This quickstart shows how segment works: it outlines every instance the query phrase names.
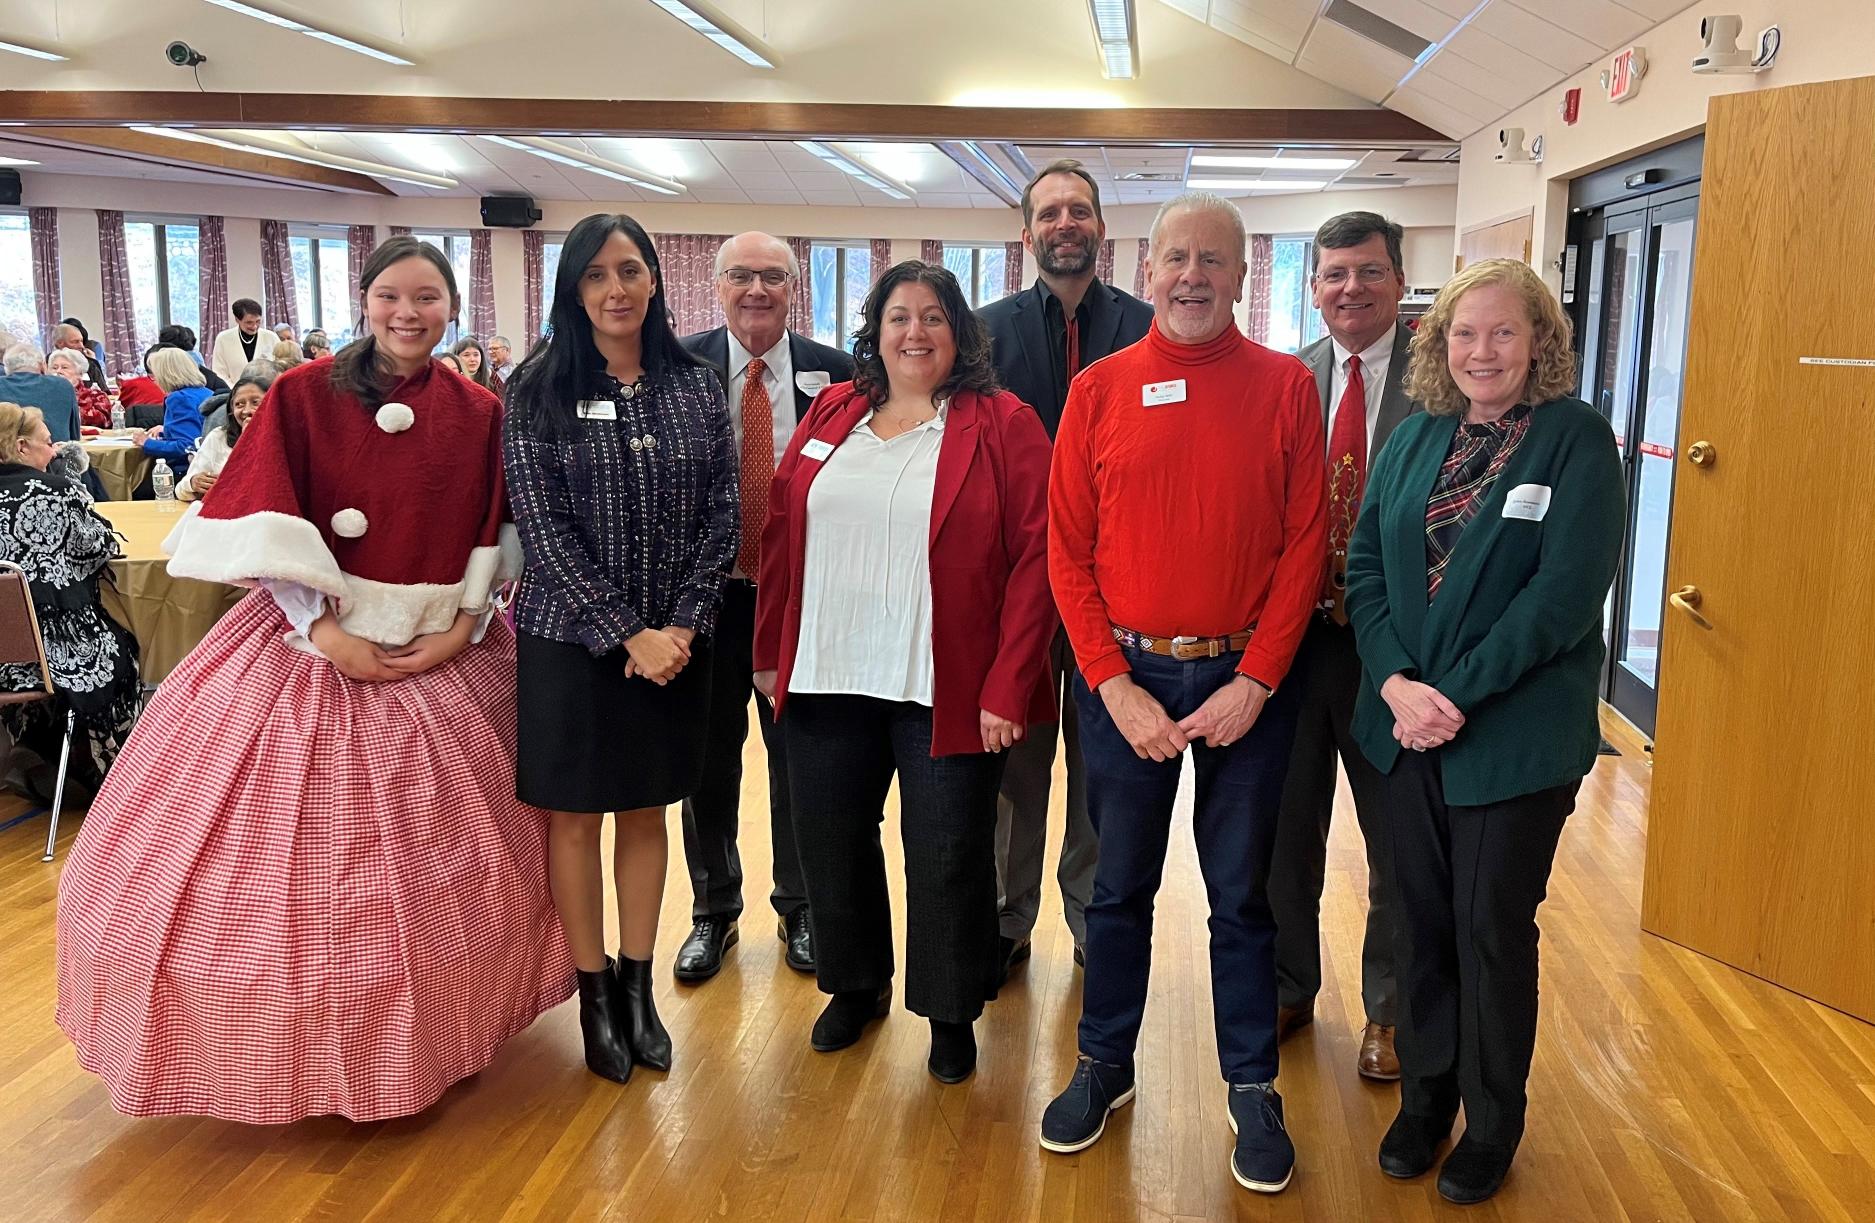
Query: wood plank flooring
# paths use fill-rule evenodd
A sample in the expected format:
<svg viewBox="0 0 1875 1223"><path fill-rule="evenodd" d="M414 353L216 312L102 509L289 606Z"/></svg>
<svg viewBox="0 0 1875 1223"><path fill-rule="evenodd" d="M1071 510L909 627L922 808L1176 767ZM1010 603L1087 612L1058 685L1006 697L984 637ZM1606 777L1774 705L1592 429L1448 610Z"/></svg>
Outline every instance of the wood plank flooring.
<svg viewBox="0 0 1875 1223"><path fill-rule="evenodd" d="M1140 1094L1096 1147L1073 1158L1043 1154L1035 1143L1041 1111L1072 1070L1080 985L1056 895L1046 897L1031 961L979 1021L980 1071L964 1085L942 1086L926 1075L927 1026L900 1009L857 1047L832 1056L811 1054L806 1037L821 1000L810 979L787 970L763 897L769 880L766 819L745 819L744 854L753 904L723 974L700 988L677 987L665 969L687 926L689 891L675 827L661 941L659 1005L676 1042L676 1068L616 1088L582 1069L573 1005L558 1008L512 1042L492 1067L419 1117L362 1126L330 1118L265 1129L201 1120L118 1117L53 1024L55 869L37 861L46 821L37 815L0 834L0 1220L266 1220L729 1220L752 1223L804 1220L1107 1220L1540 1221L1845 1221L1875 1218L1875 1028L1645 934L1637 926L1649 768L1632 739L1599 763L1567 828L1542 923L1544 1000L1528 1136L1509 1184L1493 1203L1464 1211L1441 1203L1430 1180L1396 1183L1378 1173L1373 1154L1396 1094L1355 1076L1364 859L1344 787L1324 905L1326 987L1315 1024L1285 1045L1281 1086L1301 1159L1291 1189L1271 1199L1241 1191L1226 1170L1231 1141L1211 1031L1204 902L1188 829L1177 835L1160 902L1153 988L1139 1056ZM751 735L745 812L766 812L759 736ZM0 825L27 813L22 803L4 802Z"/></svg>

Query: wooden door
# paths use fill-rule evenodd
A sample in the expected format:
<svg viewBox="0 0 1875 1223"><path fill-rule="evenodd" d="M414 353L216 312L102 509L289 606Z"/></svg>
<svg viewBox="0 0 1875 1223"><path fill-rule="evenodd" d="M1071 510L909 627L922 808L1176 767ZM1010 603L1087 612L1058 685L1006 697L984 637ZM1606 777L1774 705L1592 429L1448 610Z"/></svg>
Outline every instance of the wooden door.
<svg viewBox="0 0 1875 1223"><path fill-rule="evenodd" d="M1875 450L1875 259L1867 243L1875 228L1875 160L1868 156L1868 133L1875 128L1875 77L1715 97L1709 115L1668 590L1697 587L1697 606L1674 601L1664 621L1658 733L1643 905L1644 928L1826 1004L1875 1022Z"/></svg>
<svg viewBox="0 0 1875 1223"><path fill-rule="evenodd" d="M1491 258L1510 258L1529 263L1534 222L1531 213L1519 217L1465 231L1460 238L1460 251L1455 261L1455 272L1469 263Z"/></svg>

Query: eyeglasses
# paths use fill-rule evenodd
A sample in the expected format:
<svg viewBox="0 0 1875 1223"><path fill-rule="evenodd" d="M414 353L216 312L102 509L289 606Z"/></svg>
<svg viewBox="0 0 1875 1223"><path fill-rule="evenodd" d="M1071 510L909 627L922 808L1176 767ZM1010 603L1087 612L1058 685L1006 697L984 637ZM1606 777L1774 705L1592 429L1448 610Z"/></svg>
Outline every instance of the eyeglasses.
<svg viewBox="0 0 1875 1223"><path fill-rule="evenodd" d="M778 289L792 280L794 276L782 269L771 268L758 271L742 267L732 267L721 272L720 276L733 286L740 287L749 287L759 277L765 288Z"/></svg>
<svg viewBox="0 0 1875 1223"><path fill-rule="evenodd" d="M1385 265L1367 264L1353 270L1353 274L1362 285L1375 285L1395 276L1394 269ZM1346 284L1351 273L1347 268L1334 268L1324 272L1318 272L1315 277L1318 283L1331 287L1339 287Z"/></svg>

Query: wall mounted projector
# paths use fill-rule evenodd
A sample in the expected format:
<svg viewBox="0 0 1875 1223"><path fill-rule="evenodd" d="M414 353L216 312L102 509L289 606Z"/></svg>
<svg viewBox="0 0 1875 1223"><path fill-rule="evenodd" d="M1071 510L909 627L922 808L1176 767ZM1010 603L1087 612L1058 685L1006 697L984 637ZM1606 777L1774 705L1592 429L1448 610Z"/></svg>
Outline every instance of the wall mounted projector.
<svg viewBox="0 0 1875 1223"><path fill-rule="evenodd" d="M1769 26L1759 34L1755 51L1742 50L1736 45L1744 25L1738 15L1722 14L1701 19L1701 34L1704 44L1703 52L1692 60L1692 70L1699 74L1748 74L1761 72L1771 68L1781 46L1781 34L1778 26Z"/></svg>

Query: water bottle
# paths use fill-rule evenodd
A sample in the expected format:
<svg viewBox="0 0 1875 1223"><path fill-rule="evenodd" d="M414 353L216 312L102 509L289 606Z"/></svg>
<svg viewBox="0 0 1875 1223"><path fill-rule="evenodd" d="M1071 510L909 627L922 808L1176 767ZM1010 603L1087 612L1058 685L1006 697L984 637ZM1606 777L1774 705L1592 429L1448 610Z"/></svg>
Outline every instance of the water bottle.
<svg viewBox="0 0 1875 1223"><path fill-rule="evenodd" d="M160 501L175 500L175 476L167 461L159 461L155 464L152 474L152 486L155 498Z"/></svg>
<svg viewBox="0 0 1875 1223"><path fill-rule="evenodd" d="M126 422L126 413L122 403L113 401L110 414L111 426L113 430L123 430Z"/></svg>

